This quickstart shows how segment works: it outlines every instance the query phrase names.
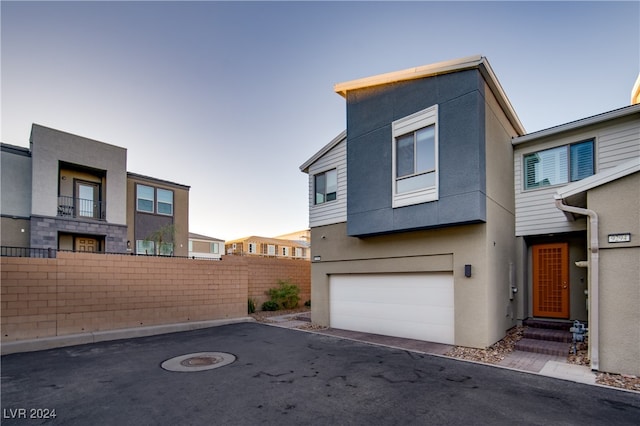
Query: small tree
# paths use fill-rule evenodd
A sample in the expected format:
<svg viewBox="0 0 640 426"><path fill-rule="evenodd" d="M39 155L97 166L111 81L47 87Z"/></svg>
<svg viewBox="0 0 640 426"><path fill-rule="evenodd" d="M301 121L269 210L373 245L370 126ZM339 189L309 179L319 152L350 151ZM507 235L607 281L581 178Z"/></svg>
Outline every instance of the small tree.
<svg viewBox="0 0 640 426"><path fill-rule="evenodd" d="M174 224L168 224L163 226L162 226L148 235L145 239L145 241L153 241L155 246L154 249L155 255L165 254L162 252L163 246L167 244L173 244L175 240L175 234L176 230ZM172 248L170 255L173 255L174 250Z"/></svg>

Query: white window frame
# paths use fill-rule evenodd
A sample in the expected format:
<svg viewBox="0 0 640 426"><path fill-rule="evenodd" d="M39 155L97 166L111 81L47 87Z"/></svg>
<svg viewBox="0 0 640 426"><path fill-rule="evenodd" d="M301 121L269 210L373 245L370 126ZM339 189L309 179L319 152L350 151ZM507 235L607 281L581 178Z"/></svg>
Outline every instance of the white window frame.
<svg viewBox="0 0 640 426"><path fill-rule="evenodd" d="M210 252L214 254L218 254L219 252L219 243L215 242L212 242L210 245Z"/></svg>
<svg viewBox="0 0 640 426"><path fill-rule="evenodd" d="M314 198L313 203L315 205L320 205L337 201L338 183L338 177L337 168L332 168L315 174L313 178L313 189L314 193L313 198ZM322 194L322 200L318 200L317 181L320 176L324 176L325 184L324 192ZM335 188L332 187L333 191L328 192L329 188L328 183L328 178L330 174L334 176L335 184ZM329 200L327 198L333 194L333 199Z"/></svg>
<svg viewBox="0 0 640 426"><path fill-rule="evenodd" d="M295 250L295 257L303 257L303 249L299 247L296 247Z"/></svg>
<svg viewBox="0 0 640 426"><path fill-rule="evenodd" d="M395 208L439 200L439 195L439 157L438 153L439 149L438 124L438 106L437 104L395 121L392 124L392 207ZM396 146L396 139L400 137L429 126L434 126L434 152L435 168L434 185L409 192L397 193L397 183L398 179L396 176L397 171Z"/></svg>
<svg viewBox="0 0 640 426"><path fill-rule="evenodd" d="M257 244L255 243L250 243L252 242L248 243L248 253L252 254L256 254L257 252Z"/></svg>
<svg viewBox="0 0 640 426"><path fill-rule="evenodd" d="M155 254L155 242L150 240L136 240L136 254L156 255Z"/></svg>
<svg viewBox="0 0 640 426"><path fill-rule="evenodd" d="M173 209L174 203L174 191L162 188L156 188L156 211L158 215L173 216L174 208ZM168 205L170 208L170 212L168 213L161 212L160 205ZM169 202L165 200L161 200L161 194L170 194L171 201Z"/></svg>
<svg viewBox="0 0 640 426"><path fill-rule="evenodd" d="M151 186L140 184L136 184L136 210L140 212L150 213L154 213L155 205L155 188ZM151 201L151 210L141 209L139 205L139 200ZM145 198L140 195L140 188L150 189L152 193L152 198Z"/></svg>
<svg viewBox="0 0 640 426"><path fill-rule="evenodd" d="M276 254L276 246L272 244L268 244L267 247L267 255L271 256L275 256Z"/></svg>
<svg viewBox="0 0 640 426"><path fill-rule="evenodd" d="M290 255L290 248L285 246L283 247L282 248L282 256L289 257Z"/></svg>

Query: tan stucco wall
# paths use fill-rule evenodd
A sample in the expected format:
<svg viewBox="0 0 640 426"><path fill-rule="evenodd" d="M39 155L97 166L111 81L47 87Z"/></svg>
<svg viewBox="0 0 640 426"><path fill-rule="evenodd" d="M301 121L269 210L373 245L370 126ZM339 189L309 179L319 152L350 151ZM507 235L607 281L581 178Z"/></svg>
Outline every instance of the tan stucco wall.
<svg viewBox="0 0 640 426"><path fill-rule="evenodd" d="M107 172L106 192L106 222L113 224L126 224L126 149L41 126L33 125L31 134L32 168L32 214L46 216L56 216L58 201L58 174L60 161L103 170Z"/></svg>
<svg viewBox="0 0 640 426"><path fill-rule="evenodd" d="M487 218L485 248L485 261L487 265L487 308L486 341L492 343L504 337L504 331L516 325L517 315L517 294L512 294L511 287L515 285L516 252L515 245L515 205L513 151L511 141L516 134L489 88L485 87L485 121L486 191Z"/></svg>
<svg viewBox="0 0 640 426"><path fill-rule="evenodd" d="M1 217L0 228L1 233L0 240L0 245L12 247L29 247L30 243L30 220L28 219L5 217Z"/></svg>
<svg viewBox="0 0 640 426"><path fill-rule="evenodd" d="M503 337L510 324L511 318L506 316L508 300L508 263L504 266L504 257L512 251L500 237L503 231L493 232L497 244L486 238L487 228L485 224L468 225L434 230L411 232L360 239L346 236L346 223L312 228L312 258L320 256L321 260L312 262L312 321L329 326L329 278L330 274L355 273L387 273L452 271L454 280L455 324L455 342L459 345L475 347L486 347ZM472 277L466 279L464 272L464 264L472 264ZM494 258L491 262L487 261L487 252L493 252Z"/></svg>
<svg viewBox="0 0 640 426"><path fill-rule="evenodd" d="M600 247L599 254L599 337L600 341L599 350L600 361L599 368L602 371L640 375L640 192L640 173L636 173L591 190L587 193L587 206L598 214ZM608 243L608 234L631 233L631 241L627 243Z"/></svg>

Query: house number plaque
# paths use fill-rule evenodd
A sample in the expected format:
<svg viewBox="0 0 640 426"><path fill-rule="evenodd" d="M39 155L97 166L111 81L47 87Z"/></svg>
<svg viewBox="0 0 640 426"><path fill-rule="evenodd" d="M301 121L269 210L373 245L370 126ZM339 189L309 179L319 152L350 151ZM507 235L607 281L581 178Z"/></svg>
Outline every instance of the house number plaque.
<svg viewBox="0 0 640 426"><path fill-rule="evenodd" d="M630 242L630 233L623 233L619 234L609 234L608 237L608 242L611 243L615 243Z"/></svg>

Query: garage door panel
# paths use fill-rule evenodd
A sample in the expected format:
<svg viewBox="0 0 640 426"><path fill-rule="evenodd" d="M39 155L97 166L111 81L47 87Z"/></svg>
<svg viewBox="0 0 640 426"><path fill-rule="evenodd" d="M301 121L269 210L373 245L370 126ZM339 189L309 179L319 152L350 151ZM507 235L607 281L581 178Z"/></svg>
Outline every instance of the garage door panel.
<svg viewBox="0 0 640 426"><path fill-rule="evenodd" d="M334 310L338 312L347 312L342 315L354 317L365 318L373 321L380 320L418 322L438 324L449 324L452 320L451 315L452 311L450 308L438 306L430 306L428 307L415 305L409 308L405 305L395 304L371 303L343 302L335 302Z"/></svg>
<svg viewBox="0 0 640 426"><path fill-rule="evenodd" d="M333 275L330 279L330 322L332 327L379 334L410 338L450 344L454 344L454 315L453 278L451 273L425 273L423 274L371 274Z"/></svg>

